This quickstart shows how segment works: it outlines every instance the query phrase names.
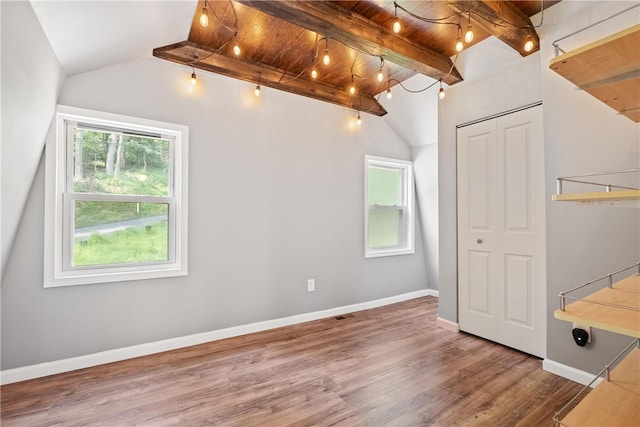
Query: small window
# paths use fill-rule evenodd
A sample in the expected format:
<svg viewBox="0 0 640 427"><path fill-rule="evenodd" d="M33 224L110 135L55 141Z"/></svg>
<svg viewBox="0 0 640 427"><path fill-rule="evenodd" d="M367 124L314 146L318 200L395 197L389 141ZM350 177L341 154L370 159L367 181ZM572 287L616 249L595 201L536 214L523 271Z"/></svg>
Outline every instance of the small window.
<svg viewBox="0 0 640 427"><path fill-rule="evenodd" d="M365 258L414 253L413 175L411 162L371 156L365 156Z"/></svg>
<svg viewBox="0 0 640 427"><path fill-rule="evenodd" d="M47 143L45 246L45 287L72 285L183 275L187 273L186 247L187 225L187 165L188 127L60 106L57 115L57 138Z"/></svg>

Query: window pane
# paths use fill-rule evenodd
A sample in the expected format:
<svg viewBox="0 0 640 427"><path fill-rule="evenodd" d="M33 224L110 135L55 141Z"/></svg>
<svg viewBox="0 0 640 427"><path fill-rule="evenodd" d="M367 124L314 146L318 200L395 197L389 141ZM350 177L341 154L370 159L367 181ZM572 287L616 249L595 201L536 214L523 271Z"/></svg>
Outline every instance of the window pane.
<svg viewBox="0 0 640 427"><path fill-rule="evenodd" d="M386 248L399 246L404 243L402 234L404 211L392 209L377 209L373 208L369 210L368 235L368 244L370 249Z"/></svg>
<svg viewBox="0 0 640 427"><path fill-rule="evenodd" d="M168 216L169 208L168 204L150 203L75 201L75 211L73 265L78 266L112 265L164 261L168 260Z"/></svg>
<svg viewBox="0 0 640 427"><path fill-rule="evenodd" d="M395 205L399 206L404 204L402 183L403 181L403 171L398 169L387 168L376 166L370 166L368 169L368 197L369 205Z"/></svg>
<svg viewBox="0 0 640 427"><path fill-rule="evenodd" d="M74 128L73 133L74 158L73 183L73 191L82 193L169 196L169 177L170 143L169 139L159 139L128 135L120 133Z"/></svg>

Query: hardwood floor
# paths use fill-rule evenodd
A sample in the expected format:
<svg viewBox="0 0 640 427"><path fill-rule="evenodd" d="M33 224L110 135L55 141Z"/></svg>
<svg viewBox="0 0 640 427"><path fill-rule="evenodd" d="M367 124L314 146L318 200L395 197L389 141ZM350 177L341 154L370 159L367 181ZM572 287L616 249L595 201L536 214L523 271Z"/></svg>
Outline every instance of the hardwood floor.
<svg viewBox="0 0 640 427"><path fill-rule="evenodd" d="M552 413L581 389L580 385L543 371L539 359L464 333L457 334L435 326L437 298L426 297L347 315L341 320L331 318L76 371L0 387L2 426L100 425L189 426L216 425L247 426L528 426L551 425Z"/></svg>

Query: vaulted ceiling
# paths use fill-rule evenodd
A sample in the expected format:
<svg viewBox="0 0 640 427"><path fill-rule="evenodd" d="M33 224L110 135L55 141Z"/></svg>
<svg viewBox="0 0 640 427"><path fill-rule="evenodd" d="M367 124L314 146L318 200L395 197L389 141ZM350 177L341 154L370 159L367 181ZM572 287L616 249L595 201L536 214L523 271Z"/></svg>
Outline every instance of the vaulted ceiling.
<svg viewBox="0 0 640 427"><path fill-rule="evenodd" d="M524 57L540 49L538 36L529 17L560 1L468 1L464 0L434 1L263 1L259 0L229 1L206 1L198 2L187 40L154 49L154 56L196 68L324 101L380 116L387 113L377 99L382 93L419 72L450 86L463 80L455 66L456 40L471 26L474 34L473 41L464 44L465 49L491 36L497 37ZM398 34L391 30L396 19L400 21L402 28ZM524 43L529 38L533 43L533 49L525 52ZM203 26L199 20L203 12L208 16L208 25ZM324 65L322 59L327 50L331 59L330 65ZM310 76L314 67L318 73L317 79ZM233 53L236 44L240 49L239 56ZM376 77L381 68L383 74L381 81ZM350 93L351 85L355 86L355 94Z"/></svg>

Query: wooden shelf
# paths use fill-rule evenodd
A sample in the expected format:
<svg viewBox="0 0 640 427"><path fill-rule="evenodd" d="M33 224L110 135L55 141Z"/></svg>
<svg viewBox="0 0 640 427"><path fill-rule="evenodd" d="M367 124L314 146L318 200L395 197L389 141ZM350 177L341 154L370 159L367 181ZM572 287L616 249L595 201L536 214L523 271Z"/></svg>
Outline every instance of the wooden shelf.
<svg viewBox="0 0 640 427"><path fill-rule="evenodd" d="M640 309L640 275L633 275L614 284L612 288L602 289L580 300L567 305L564 311L559 309L554 312L555 318L596 328L610 331L634 337L640 337L640 311L634 311ZM619 305L631 308L632 309L619 308L593 303L594 302Z"/></svg>
<svg viewBox="0 0 640 427"><path fill-rule="evenodd" d="M575 426L638 426L640 421L640 349L634 348L611 372L609 381L602 381L566 416L561 421L561 425L570 427Z"/></svg>
<svg viewBox="0 0 640 427"><path fill-rule="evenodd" d="M573 193L553 195L551 200L556 201L587 202L593 203L606 202L604 203L615 202L636 201L640 200L640 190L619 190L621 191L599 192Z"/></svg>
<svg viewBox="0 0 640 427"><path fill-rule="evenodd" d="M632 120L640 123L640 48L640 23L620 32L557 57L550 62L550 68L577 86Z"/></svg>

